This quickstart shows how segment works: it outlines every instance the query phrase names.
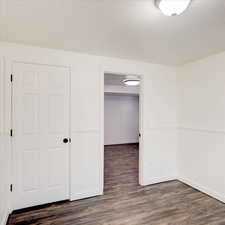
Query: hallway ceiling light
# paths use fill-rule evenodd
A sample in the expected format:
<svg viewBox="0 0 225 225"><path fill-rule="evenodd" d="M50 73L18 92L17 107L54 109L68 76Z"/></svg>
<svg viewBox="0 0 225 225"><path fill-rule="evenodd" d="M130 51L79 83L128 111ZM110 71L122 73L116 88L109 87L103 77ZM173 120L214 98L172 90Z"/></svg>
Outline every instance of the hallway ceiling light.
<svg viewBox="0 0 225 225"><path fill-rule="evenodd" d="M128 86L138 86L140 83L140 79L136 76L126 76L126 77L123 81L124 84Z"/></svg>
<svg viewBox="0 0 225 225"><path fill-rule="evenodd" d="M155 0L155 3L157 7L161 10L164 15L169 16L174 16L182 14L189 6L191 2L191 0Z"/></svg>

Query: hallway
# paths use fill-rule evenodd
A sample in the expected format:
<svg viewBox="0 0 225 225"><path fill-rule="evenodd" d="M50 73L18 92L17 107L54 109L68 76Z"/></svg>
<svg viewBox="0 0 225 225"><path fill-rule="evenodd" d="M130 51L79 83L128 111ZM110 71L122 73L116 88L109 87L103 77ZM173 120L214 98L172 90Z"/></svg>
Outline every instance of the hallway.
<svg viewBox="0 0 225 225"><path fill-rule="evenodd" d="M114 196L118 196L126 194L131 191L135 191L139 187L138 182L138 145L134 144L129 145L121 145L109 146L105 146L105 157L104 180L105 184L104 189L104 193L107 195L113 194Z"/></svg>

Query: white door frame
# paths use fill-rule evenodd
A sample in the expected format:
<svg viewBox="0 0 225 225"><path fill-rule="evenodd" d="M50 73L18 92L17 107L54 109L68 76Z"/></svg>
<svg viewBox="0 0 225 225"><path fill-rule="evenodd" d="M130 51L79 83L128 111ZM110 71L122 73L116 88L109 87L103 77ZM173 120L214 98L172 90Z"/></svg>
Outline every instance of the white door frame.
<svg viewBox="0 0 225 225"><path fill-rule="evenodd" d="M101 131L102 129L101 138L102 151L103 165L102 177L103 193L104 191L104 77L106 73L109 73L115 75L132 75L130 74L140 77L141 82L140 82L139 101L139 132L141 135L139 138L139 159L138 174L139 184L142 185L143 185L143 148L142 150L143 144L143 87L144 87L143 83L144 79L143 80L143 75L129 73L119 72L104 70L101 75Z"/></svg>

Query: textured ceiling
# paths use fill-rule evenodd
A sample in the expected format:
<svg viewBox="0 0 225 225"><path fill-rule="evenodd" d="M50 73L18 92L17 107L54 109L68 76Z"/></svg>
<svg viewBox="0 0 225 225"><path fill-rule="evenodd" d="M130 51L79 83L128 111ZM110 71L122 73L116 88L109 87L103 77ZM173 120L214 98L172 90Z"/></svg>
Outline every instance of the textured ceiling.
<svg viewBox="0 0 225 225"><path fill-rule="evenodd" d="M225 0L194 0L191 6L185 13L178 17L169 17L163 16L159 10L155 7L153 0L41 0L0 0L0 40L22 43L44 47L76 51L97 55L117 57L170 65L176 65L195 60L225 50Z"/></svg>

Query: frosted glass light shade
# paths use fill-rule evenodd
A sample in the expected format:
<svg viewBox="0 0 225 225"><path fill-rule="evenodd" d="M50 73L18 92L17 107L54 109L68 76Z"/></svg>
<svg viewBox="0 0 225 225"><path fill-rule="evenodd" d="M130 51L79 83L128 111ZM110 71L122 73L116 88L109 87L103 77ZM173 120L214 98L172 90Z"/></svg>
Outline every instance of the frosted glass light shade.
<svg viewBox="0 0 225 225"><path fill-rule="evenodd" d="M164 15L169 16L173 16L182 14L189 6L191 2L191 0L156 0L156 6L161 10Z"/></svg>
<svg viewBox="0 0 225 225"><path fill-rule="evenodd" d="M128 86L136 86L140 85L140 79L136 76L127 76L126 79L123 80L123 83Z"/></svg>

